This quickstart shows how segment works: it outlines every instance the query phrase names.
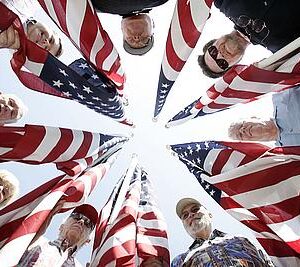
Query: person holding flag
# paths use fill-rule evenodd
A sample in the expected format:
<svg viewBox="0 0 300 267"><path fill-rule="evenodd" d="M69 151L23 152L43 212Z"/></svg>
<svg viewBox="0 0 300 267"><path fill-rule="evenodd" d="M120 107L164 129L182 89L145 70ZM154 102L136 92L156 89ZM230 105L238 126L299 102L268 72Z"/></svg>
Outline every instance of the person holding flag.
<svg viewBox="0 0 300 267"><path fill-rule="evenodd" d="M246 237L231 236L218 230L213 230L212 225L212 215L198 200L191 198L183 198L176 204L176 212L182 223L186 231L194 240L188 251L175 257L171 263L171 267L188 266L254 266L261 267L274 266L270 261L266 259L261 251L259 251Z"/></svg>
<svg viewBox="0 0 300 267"><path fill-rule="evenodd" d="M258 44L263 46L274 53L293 41L300 36L299 16L297 11L300 7L299 2L291 0L285 1L262 1L258 0L250 1L215 0L214 5L234 23L234 29L231 33L221 36L220 38L209 41L203 48L203 55L198 56L198 62L204 74L211 78L216 78L220 77L232 66L238 63L242 58L248 45L251 43L255 45ZM280 20L277 19L280 15Z"/></svg>
<svg viewBox="0 0 300 267"><path fill-rule="evenodd" d="M89 237L97 222L98 214L95 208L88 204L82 204L74 209L70 215L59 228L58 238L53 241L48 241L33 243L24 254L17 266L19 267L36 266L54 266L71 267L80 266L74 257L77 252L82 246L90 241ZM61 209L65 201L61 200L52 211L48 220L44 223L43 230L46 230L53 216ZM36 241L42 234L38 233L35 239Z"/></svg>

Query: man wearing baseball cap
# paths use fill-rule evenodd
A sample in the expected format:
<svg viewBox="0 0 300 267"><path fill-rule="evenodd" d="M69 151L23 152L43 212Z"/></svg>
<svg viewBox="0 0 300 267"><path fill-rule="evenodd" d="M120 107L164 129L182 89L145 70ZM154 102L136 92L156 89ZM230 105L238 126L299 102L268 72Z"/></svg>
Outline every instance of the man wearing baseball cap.
<svg viewBox="0 0 300 267"><path fill-rule="evenodd" d="M27 267L28 266L58 266L67 267L82 266L75 259L74 257L77 252L82 246L90 241L89 237L97 222L98 214L95 208L88 204L84 204L75 208L68 218L60 225L57 239L53 241L49 241L44 239L42 243L38 241L32 244L24 254L17 266ZM44 228L48 226L54 214L56 213L62 208L64 201L60 201L52 212L49 220Z"/></svg>
<svg viewBox="0 0 300 267"><path fill-rule="evenodd" d="M218 230L213 230L212 225L212 215L198 200L191 198L183 198L176 204L176 212L182 223L186 231L194 240L188 251L179 255L172 260L171 267L184 266L189 266L193 267L200 266L252 266L260 267L267 266L274 266L269 260L265 259L263 253L254 246L247 238L238 236L232 236L224 233Z"/></svg>
<svg viewBox="0 0 300 267"><path fill-rule="evenodd" d="M169 0L100 0L92 0L93 5L97 11L101 12L106 13L114 14L122 16L121 27L122 32L123 36L123 46L125 51L130 54L135 55L143 55L147 53L153 47L154 41L153 31L154 25L153 21L149 15L149 13L153 7L159 6L167 2Z"/></svg>

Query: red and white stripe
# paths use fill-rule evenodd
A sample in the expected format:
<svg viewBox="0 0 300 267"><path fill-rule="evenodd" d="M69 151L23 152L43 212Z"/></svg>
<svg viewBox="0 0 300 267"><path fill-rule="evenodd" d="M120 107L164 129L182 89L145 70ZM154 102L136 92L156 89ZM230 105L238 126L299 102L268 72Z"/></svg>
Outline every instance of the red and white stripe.
<svg viewBox="0 0 300 267"><path fill-rule="evenodd" d="M94 159L98 159L107 155L107 154L117 150L127 140L127 137L116 136L105 142L101 146L103 134L98 133L94 133L78 130L68 129L56 127L32 125L25 125L25 127L16 127L4 126L0 127L0 161L15 161L33 164L40 164L52 162L56 164L59 169L71 175L75 175L78 171L83 170L93 163Z"/></svg>
<svg viewBox="0 0 300 267"><path fill-rule="evenodd" d="M195 46L201 34L201 32L209 16L211 7L213 0L177 0L172 19L167 39L165 54L164 54L161 67L165 77L170 81L175 81L180 72Z"/></svg>
<svg viewBox="0 0 300 267"><path fill-rule="evenodd" d="M66 201L61 212L63 212L80 205L86 202L87 198L109 169L114 160L111 160L106 163L100 164L87 170L82 173L78 177L74 176L62 175L51 180L25 195L0 211L0 231L2 234L0 238L0 258L1 266L6 267L15 266L19 261L22 256L47 217L58 201L63 197Z"/></svg>
<svg viewBox="0 0 300 267"><path fill-rule="evenodd" d="M151 194L152 188L149 178L145 178L147 179L142 181L142 189L140 203L138 208L137 223L136 221L137 230L137 234L136 241L138 261L140 265L141 263L149 258L156 257L164 260L165 264L170 265L170 257L168 244L167 227L166 223L162 214L154 200L154 196ZM141 206L141 201L148 202ZM148 175L143 171L143 176L145 177Z"/></svg>
<svg viewBox="0 0 300 267"><path fill-rule="evenodd" d="M270 71L259 69L253 65L247 66L238 65L229 71L214 85L207 91L205 95L201 97L195 107L195 112L199 112L200 108L205 113L209 114L220 110L221 109L229 108L238 103L246 103L250 101L255 100L265 94L271 92L281 91L294 86L300 83L300 73L295 73L292 71L291 73Z"/></svg>
<svg viewBox="0 0 300 267"><path fill-rule="evenodd" d="M300 262L300 239L299 230L300 204L299 199L300 183L300 147L277 148L270 150L266 147L259 144L251 143L219 142L234 149L232 150L212 149L204 160L204 171L214 176L202 174L201 178L213 185L222 191L221 199L219 204L232 216L250 228L253 232L257 239L277 266L298 266ZM181 148L179 157L188 165L200 170L202 172L201 168L197 166L197 159L192 162L185 158L184 152ZM232 160L232 164L227 162Z"/></svg>
<svg viewBox="0 0 300 267"><path fill-rule="evenodd" d="M122 69L119 56L110 38L104 29L103 29L96 12L90 0L79 1L57 0L39 0L40 5L53 20L56 24L68 37L90 63L99 71L103 73L117 85L119 89L119 92L122 96L122 91L125 80L125 75Z"/></svg>
<svg viewBox="0 0 300 267"><path fill-rule="evenodd" d="M96 229L95 238L91 263L91 267L102 266L129 266L135 267L137 264L150 257L163 257L165 261L169 264L169 257L168 242L166 230L166 225L162 216L157 207L151 204L141 205L141 200L148 200L152 203L153 197L145 186L145 182L142 178L145 174L134 158L129 168L126 173L115 188L107 203L101 211ZM128 188L124 197L123 194L124 188Z"/></svg>
<svg viewBox="0 0 300 267"><path fill-rule="evenodd" d="M140 169L134 169L134 173L127 173L124 178L131 176L130 184L120 208L117 203L123 200L119 199L119 193L121 189L117 188L108 201L101 211L98 224L96 230L95 238L91 262L91 267L102 266L130 266L135 267L136 241L136 222L137 212L141 189L140 173ZM113 215L115 208L119 209L115 219ZM122 186L124 182L120 184Z"/></svg>

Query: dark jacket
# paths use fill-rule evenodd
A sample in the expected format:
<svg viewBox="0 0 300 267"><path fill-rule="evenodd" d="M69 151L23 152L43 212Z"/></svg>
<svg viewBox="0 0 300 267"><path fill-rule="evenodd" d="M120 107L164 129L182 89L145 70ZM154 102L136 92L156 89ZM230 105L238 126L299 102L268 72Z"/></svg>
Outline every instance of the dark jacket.
<svg viewBox="0 0 300 267"><path fill-rule="evenodd" d="M300 36L300 18L299 14L300 6L300 0L215 0L214 3L217 8L235 23L235 29L248 36L253 44L261 44L271 51L275 52ZM246 15L254 21L256 19L264 20L266 27L259 33L253 32L251 25L247 26L247 30L236 25L236 22L240 15Z"/></svg>
<svg viewBox="0 0 300 267"><path fill-rule="evenodd" d="M163 4L169 0L92 0L92 2L97 11L99 11L105 13L116 14L124 16L127 15L140 13L144 11L148 11L152 8Z"/></svg>

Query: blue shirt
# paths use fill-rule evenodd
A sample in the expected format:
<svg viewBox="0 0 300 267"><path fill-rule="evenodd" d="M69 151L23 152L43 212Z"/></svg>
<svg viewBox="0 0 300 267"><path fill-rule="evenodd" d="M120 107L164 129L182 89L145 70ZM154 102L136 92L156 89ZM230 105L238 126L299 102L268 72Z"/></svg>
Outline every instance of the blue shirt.
<svg viewBox="0 0 300 267"><path fill-rule="evenodd" d="M268 266L274 266L270 261L266 260L262 252L256 249L256 248L247 238L243 237L231 236L215 229L208 240L200 239L196 239L187 252L181 254L174 258L171 264L171 267L179 267L184 266L197 267L201 266L202 267L237 266L259 267Z"/></svg>
<svg viewBox="0 0 300 267"><path fill-rule="evenodd" d="M279 136L276 143L277 146L295 146L300 145L300 86L272 95L272 99L274 107L274 119L277 126L279 130Z"/></svg>

